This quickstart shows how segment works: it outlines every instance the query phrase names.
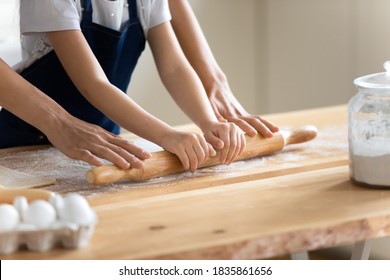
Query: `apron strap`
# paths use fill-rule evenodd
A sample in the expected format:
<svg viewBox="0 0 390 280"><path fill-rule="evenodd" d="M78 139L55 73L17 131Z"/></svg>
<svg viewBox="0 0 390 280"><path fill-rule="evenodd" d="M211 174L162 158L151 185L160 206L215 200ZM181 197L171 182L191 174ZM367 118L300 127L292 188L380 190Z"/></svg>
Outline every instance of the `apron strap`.
<svg viewBox="0 0 390 280"><path fill-rule="evenodd" d="M84 0L83 11L83 19L81 20L85 21L92 22L92 9L91 0Z"/></svg>
<svg viewBox="0 0 390 280"><path fill-rule="evenodd" d="M91 2L91 0L84 0L81 2L85 5L82 6L84 7L83 18L84 19L90 22L92 22L92 16L93 8ZM136 1L138 0L127 0L130 20L138 18L137 17L137 5Z"/></svg>
<svg viewBox="0 0 390 280"><path fill-rule="evenodd" d="M137 6L136 1L138 0L128 0L129 15L130 19L131 20L137 18Z"/></svg>

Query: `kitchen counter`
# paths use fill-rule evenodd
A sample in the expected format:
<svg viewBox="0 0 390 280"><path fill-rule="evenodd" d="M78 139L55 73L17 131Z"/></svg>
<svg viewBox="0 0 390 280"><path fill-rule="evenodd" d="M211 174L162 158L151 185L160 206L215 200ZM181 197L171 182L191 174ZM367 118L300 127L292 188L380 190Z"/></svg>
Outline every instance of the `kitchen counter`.
<svg viewBox="0 0 390 280"><path fill-rule="evenodd" d="M287 147L279 153L258 159L235 163L228 167L222 166L200 170L195 174L178 174L168 179L153 180L135 184L130 183L115 190L99 191L97 187L89 188L84 194L98 215L99 221L89 247L76 250L56 249L42 253L24 250L2 257L2 259L248 259L271 258L287 254L298 254L302 252L347 244L365 244L363 241L390 235L390 191L370 189L353 185L349 179L348 166L347 119L346 106L330 107L264 116L284 128L296 127L311 124L318 128L318 137L309 142ZM179 127L188 130L195 129L192 125Z"/></svg>

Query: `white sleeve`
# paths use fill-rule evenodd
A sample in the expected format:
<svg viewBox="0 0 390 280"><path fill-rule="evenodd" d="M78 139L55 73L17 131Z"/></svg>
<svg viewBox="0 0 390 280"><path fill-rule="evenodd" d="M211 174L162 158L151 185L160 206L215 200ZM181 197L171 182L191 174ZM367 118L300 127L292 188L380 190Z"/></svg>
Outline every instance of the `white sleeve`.
<svg viewBox="0 0 390 280"><path fill-rule="evenodd" d="M149 29L150 29L160 24L171 20L171 16L169 8L168 0L151 0L150 15Z"/></svg>
<svg viewBox="0 0 390 280"><path fill-rule="evenodd" d="M20 31L22 34L39 32L45 32L61 30L80 30L80 17L75 0L21 0L20 7Z"/></svg>

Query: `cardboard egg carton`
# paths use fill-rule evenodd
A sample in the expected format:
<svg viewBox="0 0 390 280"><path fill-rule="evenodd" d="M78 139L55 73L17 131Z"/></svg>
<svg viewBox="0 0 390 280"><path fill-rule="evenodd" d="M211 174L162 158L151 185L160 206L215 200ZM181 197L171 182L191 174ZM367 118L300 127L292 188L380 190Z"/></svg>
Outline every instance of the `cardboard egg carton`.
<svg viewBox="0 0 390 280"><path fill-rule="evenodd" d="M31 251L44 252L50 250L55 247L59 247L71 249L81 248L88 246L89 242L93 235L97 219L96 213L91 209L85 199L78 195L72 194L73 198L81 199L85 200L84 206L79 209L70 203L68 206L63 203L67 198L57 195L49 203L55 211L55 216L53 221L46 225L40 225L38 220L45 220L41 213L36 214L38 218L35 223L28 219L28 214L29 208L35 201L31 202L29 206L25 197L16 197L13 205L7 204L15 209L19 216L18 223L11 229L4 229L0 227L0 254L10 254L15 252L22 248L26 248ZM8 221L4 221L4 215L0 215L0 225L3 221L3 225ZM88 217L81 221L79 217ZM73 222L72 219L71 211L73 211ZM71 209L66 209L66 207L71 207ZM83 213L77 210L82 210Z"/></svg>

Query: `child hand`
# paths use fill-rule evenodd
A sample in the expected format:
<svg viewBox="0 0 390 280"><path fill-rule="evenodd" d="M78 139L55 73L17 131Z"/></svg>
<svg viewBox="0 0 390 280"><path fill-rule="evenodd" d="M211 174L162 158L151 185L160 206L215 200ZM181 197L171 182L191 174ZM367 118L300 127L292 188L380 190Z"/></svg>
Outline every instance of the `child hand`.
<svg viewBox="0 0 390 280"><path fill-rule="evenodd" d="M196 170L208 157L216 155L216 152L212 146L208 143L206 141L202 135L197 133L175 132L172 134L170 134L162 140L161 145L164 149L177 155L181 162L185 170L188 170L194 173Z"/></svg>
<svg viewBox="0 0 390 280"><path fill-rule="evenodd" d="M243 132L238 126L233 123L228 123L216 122L211 124L208 128L204 130L204 134L205 138L212 146L220 151L220 162L228 165L234 161L243 151L246 145L246 140Z"/></svg>

